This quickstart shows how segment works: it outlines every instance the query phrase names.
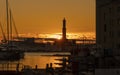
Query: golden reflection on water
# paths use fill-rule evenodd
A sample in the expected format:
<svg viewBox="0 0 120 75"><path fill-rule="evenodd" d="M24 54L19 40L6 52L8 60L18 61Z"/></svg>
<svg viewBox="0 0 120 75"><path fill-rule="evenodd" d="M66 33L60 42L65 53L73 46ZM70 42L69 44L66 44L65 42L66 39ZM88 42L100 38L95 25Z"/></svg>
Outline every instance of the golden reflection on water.
<svg viewBox="0 0 120 75"><path fill-rule="evenodd" d="M25 54L25 56L24 60L21 61L21 63L25 64L23 65L28 65L32 67L33 68L35 68L35 64L36 66L37 64L38 68L45 68L46 66L46 64L50 64L51 62L53 65L53 67L60 67L60 65L53 64L56 63L60 63L62 62L54 59L61 59L64 57L51 56L47 56L43 55L45 56L41 55L41 53L27 53L29 54Z"/></svg>

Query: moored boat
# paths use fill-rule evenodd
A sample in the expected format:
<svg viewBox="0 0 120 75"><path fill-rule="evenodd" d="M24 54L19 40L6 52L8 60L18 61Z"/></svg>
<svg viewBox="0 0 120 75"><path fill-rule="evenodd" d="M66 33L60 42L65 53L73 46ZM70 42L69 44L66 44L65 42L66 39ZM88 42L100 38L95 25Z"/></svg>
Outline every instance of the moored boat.
<svg viewBox="0 0 120 75"><path fill-rule="evenodd" d="M24 52L19 49L18 47L14 46L4 46L0 47L0 60L4 60L7 61L5 60L12 61L19 60L23 58L24 58Z"/></svg>
<svg viewBox="0 0 120 75"><path fill-rule="evenodd" d="M6 27L7 31L7 39L3 31L2 26L1 27L3 36L5 36L3 38L5 42L3 42L0 46L0 60L4 60L8 61L19 60L24 57L24 53L19 47L15 46L12 42L12 37L13 39L12 34L12 19L13 19L10 7L9 6L8 8L9 4L8 0L6 0L6 10L7 8L6 13L7 17L6 15L7 19L7 24L6 22L7 26L7 29Z"/></svg>

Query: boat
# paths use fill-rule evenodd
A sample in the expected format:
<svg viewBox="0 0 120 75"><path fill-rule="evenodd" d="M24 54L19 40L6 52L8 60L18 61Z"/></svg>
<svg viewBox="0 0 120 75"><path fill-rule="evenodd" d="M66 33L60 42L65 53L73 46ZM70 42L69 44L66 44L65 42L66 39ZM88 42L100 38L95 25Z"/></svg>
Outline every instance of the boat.
<svg viewBox="0 0 120 75"><path fill-rule="evenodd" d="M10 61L16 61L24 58L24 52L20 50L22 49L20 49L16 46L3 46L1 47L0 48L0 60L3 60L7 61L5 60Z"/></svg>
<svg viewBox="0 0 120 75"><path fill-rule="evenodd" d="M7 16L7 34L8 34L6 39L6 37L3 32L2 25L1 27L2 31L5 41L6 42L1 43L0 46L0 62L2 60L3 62L3 60L7 61L11 61L20 60L22 58L24 58L24 52L22 50L21 51L19 47L15 46L12 42L12 21L11 23L12 19L11 10L9 6L8 8L8 0L6 0L6 6L7 12L6 10Z"/></svg>

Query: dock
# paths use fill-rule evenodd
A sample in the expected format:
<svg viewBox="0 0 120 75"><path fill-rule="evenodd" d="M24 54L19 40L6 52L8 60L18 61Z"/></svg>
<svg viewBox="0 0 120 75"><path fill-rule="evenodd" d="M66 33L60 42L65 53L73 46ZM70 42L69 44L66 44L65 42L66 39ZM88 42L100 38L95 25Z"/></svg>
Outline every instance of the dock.
<svg viewBox="0 0 120 75"><path fill-rule="evenodd" d="M61 68L56 68L52 67L52 63L48 64L46 64L46 68L44 69L38 68L36 64L34 69L33 67L32 69L32 67L28 65L24 65L18 62L19 63L14 63L6 62L8 63L2 62L0 62L0 75L64 75L62 74L67 75L72 75L72 73L71 72L66 70L62 70Z"/></svg>

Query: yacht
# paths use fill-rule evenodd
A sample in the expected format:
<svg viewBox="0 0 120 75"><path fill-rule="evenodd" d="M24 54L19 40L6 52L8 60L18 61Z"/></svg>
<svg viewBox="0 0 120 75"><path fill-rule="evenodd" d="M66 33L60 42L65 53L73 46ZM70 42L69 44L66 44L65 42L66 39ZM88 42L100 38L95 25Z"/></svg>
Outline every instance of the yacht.
<svg viewBox="0 0 120 75"><path fill-rule="evenodd" d="M19 60L24 57L24 53L20 48L16 46L11 42L12 38L12 22L11 22L13 17L12 16L10 7L8 7L8 0L6 0L6 6L7 12L6 10L7 20L7 24L6 22L7 26L7 29L6 27L7 31L7 39L3 31L1 23L0 25L2 32L2 33L4 37L2 38L6 41L4 42L1 44L0 45L0 60L9 60L7 61Z"/></svg>

